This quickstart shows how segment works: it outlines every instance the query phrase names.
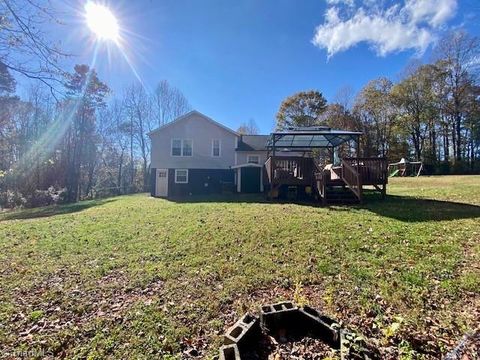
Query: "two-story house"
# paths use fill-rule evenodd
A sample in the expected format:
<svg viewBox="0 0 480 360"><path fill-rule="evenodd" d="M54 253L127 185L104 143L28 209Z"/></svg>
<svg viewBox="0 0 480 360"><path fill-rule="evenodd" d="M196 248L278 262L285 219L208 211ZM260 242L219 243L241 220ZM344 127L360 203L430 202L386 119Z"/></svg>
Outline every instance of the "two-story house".
<svg viewBox="0 0 480 360"><path fill-rule="evenodd" d="M385 197L388 180L387 171L388 162L386 158L372 158L358 157L361 132L332 129L328 126L294 127L275 131L268 135L241 135L195 110L149 133L152 143L151 167L152 171L152 196L172 197L233 191L250 193L263 192L266 187L270 198L308 198L319 199L324 203L343 201L362 202L363 186L372 186ZM326 166L321 165L316 152L323 149L330 155ZM338 154L341 146L346 153L354 153L356 157L348 155L341 159Z"/></svg>
<svg viewBox="0 0 480 360"><path fill-rule="evenodd" d="M152 195L160 197L171 197L202 194L217 193L227 190L232 190L240 192L263 192L264 176L264 165L267 154L266 145L269 135L241 135L197 111L192 111L153 131L149 134L152 144L151 159Z"/></svg>

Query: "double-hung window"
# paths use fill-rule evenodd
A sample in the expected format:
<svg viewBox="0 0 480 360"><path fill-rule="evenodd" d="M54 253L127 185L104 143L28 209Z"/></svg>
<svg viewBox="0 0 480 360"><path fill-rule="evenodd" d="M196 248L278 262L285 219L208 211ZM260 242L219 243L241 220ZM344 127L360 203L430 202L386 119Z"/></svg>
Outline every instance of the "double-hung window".
<svg viewBox="0 0 480 360"><path fill-rule="evenodd" d="M188 169L175 169L175 183L181 184L185 184L188 183Z"/></svg>
<svg viewBox="0 0 480 360"><path fill-rule="evenodd" d="M173 139L172 141L172 145L171 152L172 156L181 156L182 154L182 140L178 139Z"/></svg>
<svg viewBox="0 0 480 360"><path fill-rule="evenodd" d="M185 156L192 156L192 140L188 140L184 139L182 142L182 155Z"/></svg>
<svg viewBox="0 0 480 360"><path fill-rule="evenodd" d="M213 139L212 142L212 156L215 157L220 157L221 149L221 144L219 139Z"/></svg>
<svg viewBox="0 0 480 360"><path fill-rule="evenodd" d="M188 139L172 139L171 146L171 155L174 156L192 156L193 148L192 144L192 140Z"/></svg>
<svg viewBox="0 0 480 360"><path fill-rule="evenodd" d="M260 160L260 159L259 155L247 155L247 163L258 164L259 164Z"/></svg>

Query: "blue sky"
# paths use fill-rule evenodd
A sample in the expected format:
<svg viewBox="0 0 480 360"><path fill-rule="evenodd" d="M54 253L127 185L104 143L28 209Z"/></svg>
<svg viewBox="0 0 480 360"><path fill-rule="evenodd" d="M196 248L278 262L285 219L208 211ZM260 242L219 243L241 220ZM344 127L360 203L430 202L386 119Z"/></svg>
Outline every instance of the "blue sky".
<svg viewBox="0 0 480 360"><path fill-rule="evenodd" d="M270 131L274 124L276 112L283 98L295 92L308 89L318 89L331 101L340 87L351 86L356 92L371 79L382 76L395 80L407 63L417 56L426 61L430 56L430 50L436 39L449 29L463 27L474 35L480 34L480 0L468 0L375 1L369 0L239 0L235 1L215 0L160 0L124 1L102 2L109 6L116 15L122 29L124 48L139 76L147 88L152 90L162 78L183 91L194 108L235 129L243 121L254 118L263 133ZM64 11L64 26L54 31L67 49L78 55L69 63L90 63L93 56L92 40L82 17L83 1L54 3ZM106 44L102 44L97 57L96 67L100 77L120 96L123 87L135 81L136 77L118 49L110 45L110 59Z"/></svg>

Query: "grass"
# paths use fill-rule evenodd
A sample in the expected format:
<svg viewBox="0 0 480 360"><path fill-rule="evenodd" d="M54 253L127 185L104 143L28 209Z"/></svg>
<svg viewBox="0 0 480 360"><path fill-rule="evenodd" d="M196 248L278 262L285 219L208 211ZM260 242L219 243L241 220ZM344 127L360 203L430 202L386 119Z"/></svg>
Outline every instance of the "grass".
<svg viewBox="0 0 480 360"><path fill-rule="evenodd" d="M302 299L363 334L386 352L400 358L435 358L453 348L463 335L478 326L480 302L480 175L392 179L385 202L371 194L364 205L325 207L257 202L253 197L175 202L151 198L144 194L92 201L66 206L2 213L0 219L0 353L8 356L88 358L154 358L176 359L192 357L210 358L217 354L222 332L246 311L257 311L260 304L285 299Z"/></svg>

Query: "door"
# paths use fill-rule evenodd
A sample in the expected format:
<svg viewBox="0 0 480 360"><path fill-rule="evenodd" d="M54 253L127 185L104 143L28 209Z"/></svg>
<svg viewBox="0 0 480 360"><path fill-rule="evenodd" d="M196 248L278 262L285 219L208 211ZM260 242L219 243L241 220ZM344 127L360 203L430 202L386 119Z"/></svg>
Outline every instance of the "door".
<svg viewBox="0 0 480 360"><path fill-rule="evenodd" d="M261 168L259 167L242 167L241 170L241 192L250 193L256 193L260 192Z"/></svg>
<svg viewBox="0 0 480 360"><path fill-rule="evenodd" d="M155 195L161 197L167 197L168 195L168 169L157 169L156 172L156 191Z"/></svg>

